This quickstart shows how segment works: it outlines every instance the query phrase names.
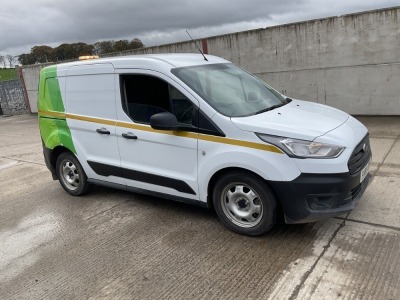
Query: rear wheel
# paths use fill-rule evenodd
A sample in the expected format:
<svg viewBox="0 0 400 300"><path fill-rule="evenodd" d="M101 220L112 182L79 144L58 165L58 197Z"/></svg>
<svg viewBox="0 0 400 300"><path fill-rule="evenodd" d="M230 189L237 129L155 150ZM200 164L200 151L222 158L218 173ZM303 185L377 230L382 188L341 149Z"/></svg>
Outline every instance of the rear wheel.
<svg viewBox="0 0 400 300"><path fill-rule="evenodd" d="M277 210L277 203L274 195L272 191L262 179L251 173L235 171L224 175L215 183L213 194L213 200L215 209L219 217L227 227L240 234L252 236L262 235L271 229L276 224Z"/></svg>
<svg viewBox="0 0 400 300"><path fill-rule="evenodd" d="M68 152L63 152L58 158L56 164L56 170L58 178L61 184L65 191L74 196L82 195L87 192L88 186L87 177L81 165L77 159L74 155Z"/></svg>

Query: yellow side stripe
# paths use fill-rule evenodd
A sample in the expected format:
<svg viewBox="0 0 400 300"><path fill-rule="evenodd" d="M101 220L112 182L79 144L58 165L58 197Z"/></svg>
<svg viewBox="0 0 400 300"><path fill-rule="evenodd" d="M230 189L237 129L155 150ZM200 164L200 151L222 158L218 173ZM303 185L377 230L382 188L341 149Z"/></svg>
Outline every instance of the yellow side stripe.
<svg viewBox="0 0 400 300"><path fill-rule="evenodd" d="M233 139L229 138L195 133L189 132L167 131L157 130L148 125L142 125L119 121L89 117L80 115L65 113L49 111L45 111L39 110L38 112L40 117L54 117L62 119L68 118L69 119L89 122L126 128L162 134L165 134L194 139L199 139L205 141L225 144L244 147L249 148L271 152L283 154L282 150L275 146L264 143L259 143L240 140Z"/></svg>
<svg viewBox="0 0 400 300"><path fill-rule="evenodd" d="M172 135L189 138L197 139L199 135L200 134L189 132L181 131L161 130L157 130L148 125L142 125L134 124L126 122L117 121L115 126L126 128L133 129L150 132Z"/></svg>
<svg viewBox="0 0 400 300"><path fill-rule="evenodd" d="M39 112L38 110L39 116L50 117L65 118L65 113L61 112L49 111L43 111L39 110Z"/></svg>
<svg viewBox="0 0 400 300"><path fill-rule="evenodd" d="M282 150L273 145L271 145L264 143L264 144L253 142L246 141L227 138L223 137L207 135L200 134L199 137L200 140L226 144L244 147L256 149L266 151L282 154L283 154Z"/></svg>
<svg viewBox="0 0 400 300"><path fill-rule="evenodd" d="M115 126L117 122L118 121L107 119L102 119L90 117L79 115L71 114L67 113L66 116L66 118L76 120L89 122Z"/></svg>

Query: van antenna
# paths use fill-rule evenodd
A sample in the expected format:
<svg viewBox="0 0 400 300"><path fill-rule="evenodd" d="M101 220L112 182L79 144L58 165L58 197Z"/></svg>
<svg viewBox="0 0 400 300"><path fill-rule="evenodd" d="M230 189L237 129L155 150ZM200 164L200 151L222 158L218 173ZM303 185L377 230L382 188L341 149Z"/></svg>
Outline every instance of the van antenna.
<svg viewBox="0 0 400 300"><path fill-rule="evenodd" d="M202 55L203 56L205 61L209 61L208 60L205 56L203 52L201 50L197 45L196 43L191 36L188 31L187 29L186 31L187 33L194 44L199 51Z"/></svg>

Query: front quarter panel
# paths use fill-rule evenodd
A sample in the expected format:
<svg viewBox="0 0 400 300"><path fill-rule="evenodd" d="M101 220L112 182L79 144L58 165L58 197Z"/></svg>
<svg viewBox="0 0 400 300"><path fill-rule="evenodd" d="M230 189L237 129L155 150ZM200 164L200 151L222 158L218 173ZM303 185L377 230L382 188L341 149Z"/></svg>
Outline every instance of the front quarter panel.
<svg viewBox="0 0 400 300"><path fill-rule="evenodd" d="M238 146L199 140L199 168L198 172L199 180L200 197L201 201L207 201L208 191L208 185L213 175L219 171L228 168L239 168L250 171L257 174L266 180L290 181L299 176L300 172L298 168L286 154L278 153Z"/></svg>

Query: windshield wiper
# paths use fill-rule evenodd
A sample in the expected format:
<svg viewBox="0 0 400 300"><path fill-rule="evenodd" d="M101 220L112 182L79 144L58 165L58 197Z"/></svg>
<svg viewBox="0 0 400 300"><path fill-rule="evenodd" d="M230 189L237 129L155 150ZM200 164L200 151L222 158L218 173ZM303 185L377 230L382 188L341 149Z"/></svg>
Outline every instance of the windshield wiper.
<svg viewBox="0 0 400 300"><path fill-rule="evenodd" d="M281 103L281 104L274 105L265 109L263 109L255 113L256 115L259 114L275 109L280 107L284 105L285 105L285 103Z"/></svg>

